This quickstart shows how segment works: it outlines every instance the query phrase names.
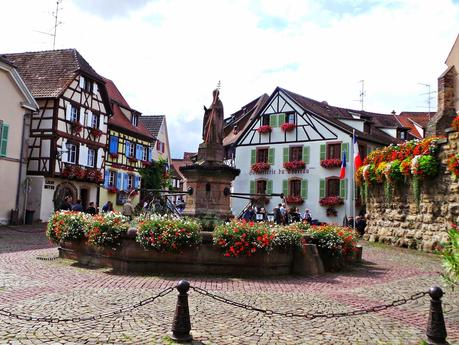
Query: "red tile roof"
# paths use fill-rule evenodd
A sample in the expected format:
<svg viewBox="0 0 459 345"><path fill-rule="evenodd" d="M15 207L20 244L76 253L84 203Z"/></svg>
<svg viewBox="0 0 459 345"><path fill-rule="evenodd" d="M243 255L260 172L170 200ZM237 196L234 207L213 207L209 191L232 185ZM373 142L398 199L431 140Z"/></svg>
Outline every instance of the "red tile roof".
<svg viewBox="0 0 459 345"><path fill-rule="evenodd" d="M431 117L432 117L436 114L432 112L431 113L427 112L402 112L398 115L396 117L404 127L410 128L409 132L412 136L419 139L423 138L424 134L419 132L415 124L424 129L426 128L429 121Z"/></svg>

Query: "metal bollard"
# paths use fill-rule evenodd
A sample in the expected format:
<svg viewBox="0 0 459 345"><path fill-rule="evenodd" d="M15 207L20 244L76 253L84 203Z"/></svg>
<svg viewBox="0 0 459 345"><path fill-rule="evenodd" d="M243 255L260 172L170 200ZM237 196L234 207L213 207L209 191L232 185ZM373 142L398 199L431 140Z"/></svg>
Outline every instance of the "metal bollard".
<svg viewBox="0 0 459 345"><path fill-rule="evenodd" d="M443 296L443 292L441 288L436 286L429 289L429 294L431 298L427 329L426 336L427 334L427 343L430 345L446 345L450 344L446 341L447 334L443 315L441 297Z"/></svg>
<svg viewBox="0 0 459 345"><path fill-rule="evenodd" d="M192 337L190 333L191 327L189 310L188 303L188 293L190 286L190 282L183 280L181 280L176 287L179 292L174 317L172 328L172 339L177 342L188 342L192 341Z"/></svg>

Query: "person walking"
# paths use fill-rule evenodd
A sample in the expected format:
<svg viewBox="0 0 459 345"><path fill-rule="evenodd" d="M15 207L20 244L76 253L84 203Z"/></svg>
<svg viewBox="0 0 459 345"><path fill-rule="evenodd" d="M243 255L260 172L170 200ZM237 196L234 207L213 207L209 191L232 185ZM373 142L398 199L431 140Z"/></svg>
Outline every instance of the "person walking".
<svg viewBox="0 0 459 345"><path fill-rule="evenodd" d="M129 197L126 202L124 204L122 210L122 214L127 217L131 220L134 213L134 208L132 204L131 205L131 200Z"/></svg>
<svg viewBox="0 0 459 345"><path fill-rule="evenodd" d="M86 211L86 213L91 214L89 215L93 215L97 214L97 211L94 205L94 202L90 202L89 205L89 206Z"/></svg>
<svg viewBox="0 0 459 345"><path fill-rule="evenodd" d="M305 211L303 217L303 221L307 222L307 223L311 224L312 220L312 217L310 209L305 209Z"/></svg>
<svg viewBox="0 0 459 345"><path fill-rule="evenodd" d="M107 201L107 203L103 206L102 211L102 212L106 213L114 211L113 210L113 205L111 201Z"/></svg>

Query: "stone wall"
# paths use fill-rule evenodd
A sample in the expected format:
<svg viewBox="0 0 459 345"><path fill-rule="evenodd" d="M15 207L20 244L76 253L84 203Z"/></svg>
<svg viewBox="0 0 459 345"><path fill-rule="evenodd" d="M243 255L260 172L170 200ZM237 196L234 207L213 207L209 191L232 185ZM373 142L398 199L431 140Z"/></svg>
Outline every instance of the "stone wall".
<svg viewBox="0 0 459 345"><path fill-rule="evenodd" d="M411 185L411 180L408 180L407 184L396 186L389 201L385 196L383 185L370 186L367 199L367 225L364 237L370 241L377 241L403 247L415 248L420 250L429 251L435 250L439 244L446 241L447 237L446 231L450 228L451 223L459 223L459 180L454 181L446 167L446 162L449 155L459 151L459 133L447 128L446 133L447 137L441 145L440 157L442 162L440 172L436 178L423 181L421 185L421 197L419 207L415 200Z"/></svg>

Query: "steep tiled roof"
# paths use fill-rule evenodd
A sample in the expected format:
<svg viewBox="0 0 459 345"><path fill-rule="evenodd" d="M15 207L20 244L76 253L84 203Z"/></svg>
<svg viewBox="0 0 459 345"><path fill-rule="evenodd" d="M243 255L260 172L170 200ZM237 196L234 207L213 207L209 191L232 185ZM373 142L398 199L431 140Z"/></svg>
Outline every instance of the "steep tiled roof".
<svg viewBox="0 0 459 345"><path fill-rule="evenodd" d="M104 78L109 97L111 101L113 116L109 120L109 126L113 126L117 127L122 130L126 130L134 134L138 134L142 135L148 139L154 139L153 137L144 125L139 121L138 126L134 126L131 122L126 116L123 112L121 108L122 107L130 112L140 115L140 113L130 108L128 104L112 80Z"/></svg>
<svg viewBox="0 0 459 345"><path fill-rule="evenodd" d="M397 127L395 118L390 115L381 114L343 108L332 106L325 102L319 102L284 89L278 88L276 89L283 91L307 111L310 111L327 121L335 125L350 134L353 132L354 128L342 122L338 119L352 119L354 118L352 114L362 116L362 118L372 118L373 122L380 121L392 121L387 123L394 125L391 127ZM355 130L356 135L360 138L368 141L386 145L392 143L398 143L402 141L393 137L377 128L377 123L372 129L371 134L370 134ZM386 115L386 119L382 117Z"/></svg>
<svg viewBox="0 0 459 345"><path fill-rule="evenodd" d="M76 49L65 49L63 50L55 50L49 51L3 54L4 57L16 66L23 79L35 98L39 98L58 97L75 78L79 72L99 81L103 81L102 78L79 53Z"/></svg>
<svg viewBox="0 0 459 345"><path fill-rule="evenodd" d="M165 115L142 115L139 119L142 124L149 130L152 136L156 139L158 135L161 126L165 118Z"/></svg>
<svg viewBox="0 0 459 345"><path fill-rule="evenodd" d="M419 133L419 132L415 124L426 130L427 125L431 117L435 116L435 113L423 112L402 112L398 115L396 117L404 127L410 128L409 133L414 137L419 139L423 137L424 133Z"/></svg>
<svg viewBox="0 0 459 345"><path fill-rule="evenodd" d="M225 118L224 130L224 134L223 145L226 146L236 142L236 141L255 117L256 117L258 113L265 104L269 97L267 94L264 94L259 97L245 105L238 111L229 116L226 120Z"/></svg>

